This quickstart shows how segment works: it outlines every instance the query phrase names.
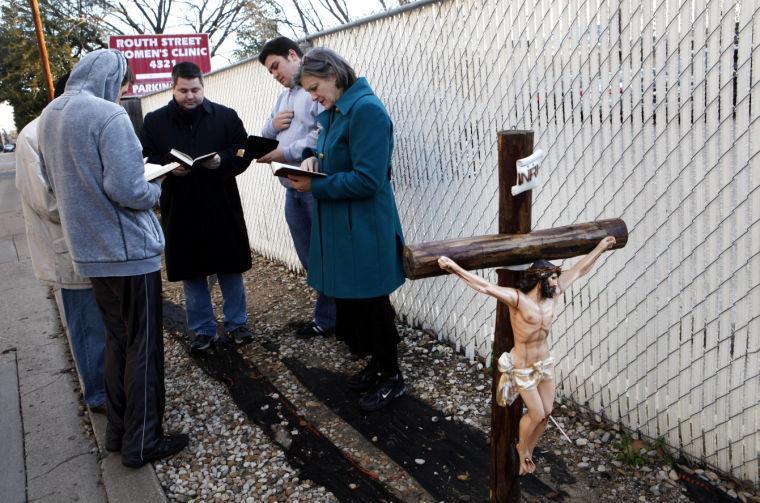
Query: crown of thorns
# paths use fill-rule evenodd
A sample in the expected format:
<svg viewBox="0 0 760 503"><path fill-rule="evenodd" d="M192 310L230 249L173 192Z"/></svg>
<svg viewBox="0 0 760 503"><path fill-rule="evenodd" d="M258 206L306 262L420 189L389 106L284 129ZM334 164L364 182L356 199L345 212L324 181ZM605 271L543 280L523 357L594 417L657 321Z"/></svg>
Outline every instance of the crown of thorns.
<svg viewBox="0 0 760 503"><path fill-rule="evenodd" d="M532 267L527 270L528 274L533 276L544 277L550 276L550 275L555 273L558 275L560 275L562 271L561 267L557 266L553 266L549 267Z"/></svg>

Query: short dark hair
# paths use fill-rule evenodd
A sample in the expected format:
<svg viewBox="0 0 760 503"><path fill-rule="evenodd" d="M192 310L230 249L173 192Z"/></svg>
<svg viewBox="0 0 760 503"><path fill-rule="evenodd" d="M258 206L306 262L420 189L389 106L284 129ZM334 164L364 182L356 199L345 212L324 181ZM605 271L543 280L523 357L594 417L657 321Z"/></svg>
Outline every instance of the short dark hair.
<svg viewBox="0 0 760 503"><path fill-rule="evenodd" d="M69 71L62 75L57 80L54 85L54 97L58 97L62 95L65 91L65 87L68 80L71 72Z"/></svg>
<svg viewBox="0 0 760 503"><path fill-rule="evenodd" d="M258 59L261 64L265 64L266 58L271 55L278 55L287 58L290 50L295 51L299 58L303 56L303 53L299 46L293 41L287 37L281 36L267 41L262 48L258 56Z"/></svg>
<svg viewBox="0 0 760 503"><path fill-rule="evenodd" d="M134 83L135 79L135 78L134 74L130 66L127 66L126 69L125 74L123 78L121 83L121 87L130 84L130 85Z"/></svg>
<svg viewBox="0 0 760 503"><path fill-rule="evenodd" d="M178 78L190 80L197 78L199 79L201 85L203 85L203 76L202 72L198 66L191 62L179 62L172 69L172 88L176 85Z"/></svg>
<svg viewBox="0 0 760 503"><path fill-rule="evenodd" d="M350 66L348 62L334 51L323 47L310 49L302 59L302 63L299 69L293 77L293 81L296 86L301 86L301 80L304 76L309 75L317 78L326 79L334 76L336 80L335 86L340 89L346 89L352 85L357 79L354 69Z"/></svg>

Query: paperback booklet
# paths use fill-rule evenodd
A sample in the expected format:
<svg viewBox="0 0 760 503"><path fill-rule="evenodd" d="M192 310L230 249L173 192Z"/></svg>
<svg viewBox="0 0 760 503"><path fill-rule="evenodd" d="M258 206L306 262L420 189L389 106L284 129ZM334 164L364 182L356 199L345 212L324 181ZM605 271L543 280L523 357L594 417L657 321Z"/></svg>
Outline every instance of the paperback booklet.
<svg viewBox="0 0 760 503"><path fill-rule="evenodd" d="M306 176L314 178L323 178L327 176L326 174L317 172L307 171L300 168L276 162L272 162L270 165L274 176L285 177L289 175L302 176Z"/></svg>
<svg viewBox="0 0 760 503"><path fill-rule="evenodd" d="M193 168L197 165L205 160L210 158L214 156L218 152L213 152L209 153L193 158L187 154L175 149L173 149L169 152L169 156L176 160L181 164L189 168Z"/></svg>
<svg viewBox="0 0 760 503"><path fill-rule="evenodd" d="M179 167L179 163L174 162L164 165L149 163L145 162L145 177L146 181L150 181L155 179L169 172L178 167ZM147 161L147 158L144 160Z"/></svg>
<svg viewBox="0 0 760 503"><path fill-rule="evenodd" d="M245 150L245 157L248 159L257 159L269 153L277 148L279 144L277 140L254 135L250 135L246 141Z"/></svg>

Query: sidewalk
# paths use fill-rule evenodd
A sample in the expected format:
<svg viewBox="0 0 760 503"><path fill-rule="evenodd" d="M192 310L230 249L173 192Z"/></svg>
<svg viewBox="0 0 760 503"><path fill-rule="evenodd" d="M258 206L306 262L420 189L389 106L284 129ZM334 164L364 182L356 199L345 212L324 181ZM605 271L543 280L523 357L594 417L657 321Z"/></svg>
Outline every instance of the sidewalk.
<svg viewBox="0 0 760 503"><path fill-rule="evenodd" d="M93 438L87 435L82 421L79 398L71 372L73 364L68 357L67 340L53 293L34 278L28 251L20 200L14 184L15 172L14 155L0 153L0 278L0 320L0 417L0 435L3 454L0 458L0 500L13 503L27 501L84 501L89 503L128 501L166 501L151 464L136 471L122 468L118 454L109 455L99 462L99 450ZM106 418L92 414L92 425L96 435L102 434Z"/></svg>
<svg viewBox="0 0 760 503"><path fill-rule="evenodd" d="M70 365L66 356L65 340L54 300L47 288L35 279L30 264L19 197L14 184L14 162L12 154L0 154L0 275L3 279L0 289L0 316L4 321L0 326L0 394L3 406L0 410L0 434L4 440L4 456L0 457L0 490L6 501L44 500L97 502L106 500L100 477L96 446L86 435L80 420L78 397L67 371Z"/></svg>

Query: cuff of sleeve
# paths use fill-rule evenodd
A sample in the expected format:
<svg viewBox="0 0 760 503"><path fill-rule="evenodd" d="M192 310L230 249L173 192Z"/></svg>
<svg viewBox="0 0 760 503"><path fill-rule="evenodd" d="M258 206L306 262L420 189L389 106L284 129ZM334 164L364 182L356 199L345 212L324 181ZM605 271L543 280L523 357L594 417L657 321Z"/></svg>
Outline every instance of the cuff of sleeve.
<svg viewBox="0 0 760 503"><path fill-rule="evenodd" d="M302 160L304 160L310 157L312 157L316 155L315 150L311 147L307 147L303 149L302 154Z"/></svg>
<svg viewBox="0 0 760 503"><path fill-rule="evenodd" d="M319 198L324 194L325 187L326 183L326 178L313 178L311 184L311 191L313 196Z"/></svg>
<svg viewBox="0 0 760 503"><path fill-rule="evenodd" d="M302 160L297 158L294 154L292 146L290 147L286 147L282 149L283 152L283 156L286 162L291 163Z"/></svg>
<svg viewBox="0 0 760 503"><path fill-rule="evenodd" d="M234 153L230 150L227 150L218 152L220 159L220 166L224 164L228 161L234 157L233 154Z"/></svg>
<svg viewBox="0 0 760 503"><path fill-rule="evenodd" d="M267 138L273 139L276 138L277 132L274 128L271 122L272 121L268 121L262 129L261 136Z"/></svg>

